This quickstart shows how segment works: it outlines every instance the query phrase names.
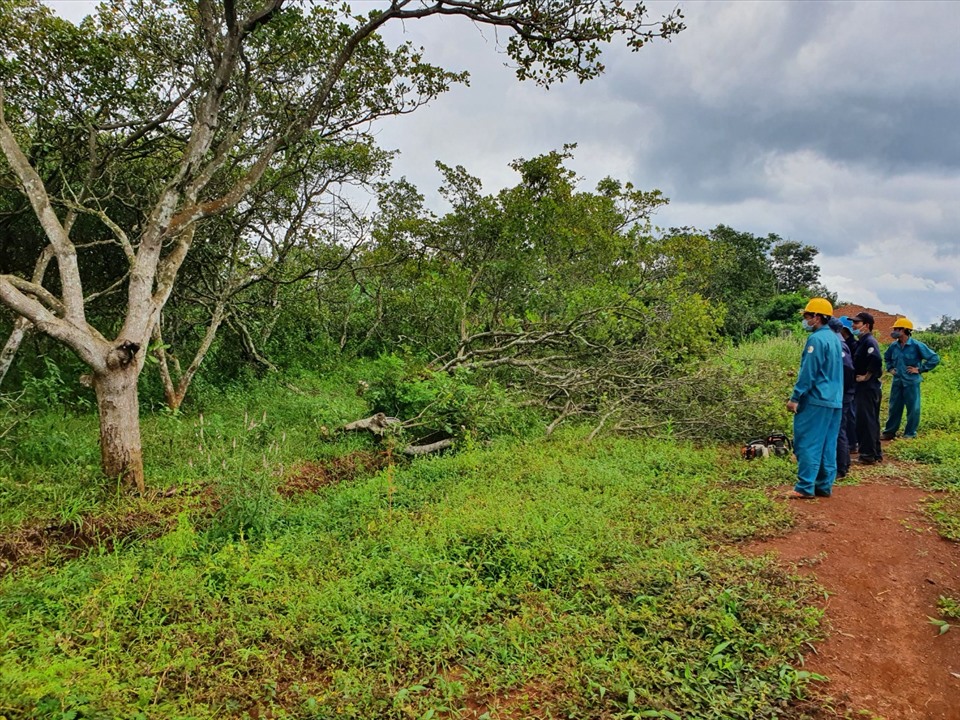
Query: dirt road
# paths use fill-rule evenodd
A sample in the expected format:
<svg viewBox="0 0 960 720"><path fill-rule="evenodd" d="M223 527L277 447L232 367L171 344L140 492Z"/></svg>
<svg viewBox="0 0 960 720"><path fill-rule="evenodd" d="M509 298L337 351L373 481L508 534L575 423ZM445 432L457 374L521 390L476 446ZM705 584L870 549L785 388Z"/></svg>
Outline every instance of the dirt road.
<svg viewBox="0 0 960 720"><path fill-rule="evenodd" d="M885 480L835 488L832 498L812 500L787 500L797 517L797 526L788 536L751 545L750 552L775 552L803 574L814 573L829 595L824 601L830 636L806 657L806 669L831 678L820 690L835 699L837 716L868 710L888 720L960 720L960 625L941 635L928 618L939 617L936 604L940 595L960 599L960 546L942 539L918 509L929 493Z"/></svg>

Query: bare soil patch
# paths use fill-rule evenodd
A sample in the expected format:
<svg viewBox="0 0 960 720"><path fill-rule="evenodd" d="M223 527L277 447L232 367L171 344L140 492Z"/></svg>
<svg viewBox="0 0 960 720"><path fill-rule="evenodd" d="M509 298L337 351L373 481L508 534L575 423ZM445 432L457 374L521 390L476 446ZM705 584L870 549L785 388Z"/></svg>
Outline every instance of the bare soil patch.
<svg viewBox="0 0 960 720"><path fill-rule="evenodd" d="M182 493L176 488L154 492L135 508L119 508L107 513L89 513L68 522L37 521L0 531L0 577L25 567L43 564L56 566L98 547L105 552L112 552L124 542L158 538L175 527L178 514L188 509L196 519L212 518L224 504L213 486L205 486ZM277 491L282 497L289 498L330 485L354 480L359 477L372 474L387 466L391 459L384 453L358 452L315 463L305 462L296 466L280 481Z"/></svg>
<svg viewBox="0 0 960 720"><path fill-rule="evenodd" d="M150 509L140 508L113 515L87 514L72 522L31 523L0 533L0 577L26 566L42 562L57 564L78 557L93 548L99 547L105 552L113 552L117 546L131 539L147 539L159 537L174 527L176 522L175 512L167 505Z"/></svg>
<svg viewBox="0 0 960 720"><path fill-rule="evenodd" d="M361 476L370 475L386 467L391 462L386 453L379 453L358 451L342 456L330 458L320 462L304 462L294 466L278 489L279 494L288 498L308 492L314 492L323 487L353 480Z"/></svg>
<svg viewBox="0 0 960 720"><path fill-rule="evenodd" d="M921 512L921 502L933 494L888 481L835 487L832 498L812 500L789 500L796 517L796 526L787 536L749 545L751 553L775 552L801 574L813 574L828 593L823 604L829 624L829 637L806 656L806 669L830 678L821 688L825 698L832 696L832 712L822 716L858 716L865 710L888 720L960 720L960 626L942 634L928 619L939 617L937 602L941 595L960 598L960 545L942 539Z"/></svg>

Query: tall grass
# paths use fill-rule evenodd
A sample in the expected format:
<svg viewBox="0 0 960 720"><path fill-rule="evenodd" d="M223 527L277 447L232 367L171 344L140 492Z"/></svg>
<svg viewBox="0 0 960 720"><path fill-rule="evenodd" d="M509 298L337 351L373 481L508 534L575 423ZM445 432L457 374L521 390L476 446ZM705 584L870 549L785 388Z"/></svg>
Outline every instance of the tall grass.
<svg viewBox="0 0 960 720"><path fill-rule="evenodd" d="M760 487L789 473L789 464L770 463L763 477L750 475L731 453L679 444L614 440L585 444L575 432L549 442L513 443L415 463L380 475L273 505L271 526L262 534L224 533L185 511L172 531L111 553L92 553L43 572L16 573L0 581L0 712L48 717L66 713L108 717L234 717L271 712L276 717L454 717L480 705L494 717L527 712L535 705L551 716L594 716L771 717L802 689L806 674L793 668L803 644L815 633L818 613L806 604L810 587L760 559L746 560L724 547L730 541L783 527L787 519Z"/></svg>
<svg viewBox="0 0 960 720"><path fill-rule="evenodd" d="M331 436L329 430L367 410L354 388L369 368L353 367L328 376L275 377L255 386L207 393L185 414L148 414L143 421L147 467L156 496L134 500L111 483L97 480L96 419L56 407L21 414L0 448L0 531L9 539L24 527L92 523L126 527L161 514L149 531L37 558L0 578L0 716L43 718L297 718L562 717L760 718L781 716L811 676L799 669L801 649L819 632L812 587L763 558L744 558L735 547L743 539L784 530L790 520L767 489L792 482L794 465L785 459L744 464L734 448L672 441L606 439L584 442L586 431L570 429L549 440L505 439L463 448L457 455L392 464L385 470L301 494L278 493L306 460L319 463L360 450L375 451L367 437ZM950 491L928 507L946 535L955 527L958 395L949 388L957 380L953 350L924 384L924 419L918 441L892 444L891 453L929 463L936 486ZM795 375L800 345L794 337L739 346L724 360L753 392L763 430L785 428L783 404Z"/></svg>

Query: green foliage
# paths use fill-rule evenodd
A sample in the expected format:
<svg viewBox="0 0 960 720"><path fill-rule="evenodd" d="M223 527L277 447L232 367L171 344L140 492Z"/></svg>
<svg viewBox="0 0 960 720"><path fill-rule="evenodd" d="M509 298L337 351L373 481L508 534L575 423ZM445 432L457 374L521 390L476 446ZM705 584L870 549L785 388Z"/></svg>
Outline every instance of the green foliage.
<svg viewBox="0 0 960 720"><path fill-rule="evenodd" d="M722 546L759 530L783 527L789 516L761 490L777 478L748 478L750 470L734 456L681 443L614 441L586 444L573 432L548 443L506 444L412 464L386 474L275 504L270 532L252 539L246 533L211 535L186 513L162 537L125 546L120 553L87 555L41 574L20 573L0 579L0 690L8 713L49 716L51 712L203 718L247 713L297 717L405 718L456 712L483 696L523 712L522 688L545 688L534 701L558 715L777 717L782 703L801 694L811 676L792 667L818 622L809 584L784 574L770 559L743 559ZM204 441L211 444L230 423L218 412L219 421L204 419Z"/></svg>
<svg viewBox="0 0 960 720"><path fill-rule="evenodd" d="M727 310L727 314L724 328L726 335L738 339L742 338L760 323L762 309L776 292L775 277L766 257L771 246L777 239L773 234L763 238L744 232L739 232L720 224L710 232L710 254L714 258L715 268L710 277L708 297L723 303Z"/></svg>
<svg viewBox="0 0 960 720"><path fill-rule="evenodd" d="M801 346L793 335L744 342L710 358L686 383L670 384L657 408L661 417L671 419L677 428L686 427L681 433L685 436L705 440L739 443L776 431L792 433L792 419L785 409L785 400L795 379Z"/></svg>
<svg viewBox="0 0 960 720"><path fill-rule="evenodd" d="M820 250L813 246L794 241L787 241L775 238L770 254L771 269L775 277L777 292L785 294L803 293L819 285L820 270L814 259Z"/></svg>
<svg viewBox="0 0 960 720"><path fill-rule="evenodd" d="M369 388L363 394L371 412L379 412L411 422L410 434L415 437L431 436L438 433L448 436L462 437L468 435L487 439L501 435L528 435L540 425L538 416L530 411L525 411L492 379L478 385L472 373L462 370L449 374L425 368L419 363L405 360L395 355L384 355L371 365L367 376Z"/></svg>
<svg viewBox="0 0 960 720"><path fill-rule="evenodd" d="M948 596L940 596L938 599L938 608L942 616L956 620L960 620L960 601Z"/></svg>
<svg viewBox="0 0 960 720"><path fill-rule="evenodd" d="M64 373L60 364L47 355L38 359L42 361L42 370L34 374L27 374L23 379L18 402L27 408L47 409L58 409L66 411L88 411L93 407L92 392L64 379ZM76 363L64 362L68 372L76 369Z"/></svg>
<svg viewBox="0 0 960 720"><path fill-rule="evenodd" d="M944 335L956 335L960 334L960 318L952 318L943 314L939 321L930 325L927 330L932 333Z"/></svg>
<svg viewBox="0 0 960 720"><path fill-rule="evenodd" d="M389 468L382 474L292 498L276 492L300 459L334 457L365 445L366 438L348 436L326 442L323 431L363 415L371 398L356 396L357 382L376 378L411 410L434 403L462 413L475 406L477 387L454 388L463 377L417 374L417 365L387 356L325 373L277 377L200 394L204 412L148 415L148 466L163 485L178 486L170 521L113 546L101 543L79 557L51 554L0 580L0 692L15 714L151 715L204 717L267 713L297 717L404 717L456 712L480 696L522 714L530 701L558 716L773 717L814 677L793 667L803 645L817 630L809 586L785 575L766 559L745 560L722 548L733 541L783 530L790 518L767 492L790 482L795 465L785 458L744 464L734 449L697 448L687 442L600 439L584 444L581 431L561 433L552 441L513 441ZM23 418L40 430L64 423L66 446L45 457L40 450L0 464L2 521L8 537L26 522L83 526L144 511L107 486L94 491L83 467L96 463L96 426L91 417L62 415L53 407ZM799 341L784 337L740 344L716 361L716 385L698 395L727 406L731 429L758 435L784 426L783 398L795 376ZM953 433L929 427L916 441L892 443L890 454L926 462L938 487L955 488L946 473L958 455ZM960 538L955 490L925 504L946 537ZM947 362L924 383L925 400L952 379ZM742 394L758 409L749 432L734 399ZM524 701L527 687L545 690Z"/></svg>
<svg viewBox="0 0 960 720"><path fill-rule="evenodd" d="M939 353L944 352L956 352L960 351L960 334L954 333L942 333L929 330L914 333L913 337L923 342Z"/></svg>
<svg viewBox="0 0 960 720"><path fill-rule="evenodd" d="M905 442L899 442L892 444L889 451L892 456L929 465L931 483L939 489L953 489L960 490L960 442L955 434L932 430L921 432L918 437Z"/></svg>

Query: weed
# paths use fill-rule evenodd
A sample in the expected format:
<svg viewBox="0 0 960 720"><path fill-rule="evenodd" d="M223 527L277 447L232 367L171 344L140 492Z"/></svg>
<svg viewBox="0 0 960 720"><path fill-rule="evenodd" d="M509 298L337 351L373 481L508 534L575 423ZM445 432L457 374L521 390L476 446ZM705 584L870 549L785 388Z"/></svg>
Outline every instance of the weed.
<svg viewBox="0 0 960 720"><path fill-rule="evenodd" d="M948 596L940 596L938 600L938 607L941 614L945 617L960 621L960 601Z"/></svg>

